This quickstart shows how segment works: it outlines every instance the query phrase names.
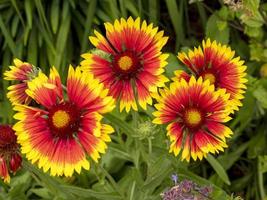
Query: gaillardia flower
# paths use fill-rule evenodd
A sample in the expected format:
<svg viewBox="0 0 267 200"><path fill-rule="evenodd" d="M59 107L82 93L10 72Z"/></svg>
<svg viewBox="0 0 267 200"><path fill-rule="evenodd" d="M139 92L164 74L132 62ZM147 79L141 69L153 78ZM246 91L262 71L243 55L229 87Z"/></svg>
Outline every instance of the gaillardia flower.
<svg viewBox="0 0 267 200"><path fill-rule="evenodd" d="M214 84L216 88L221 88L225 89L230 95L229 103L233 110L238 110L238 107L242 106L241 100L244 98L243 94L246 88L245 84L247 81L245 72L246 68L243 61L238 57L234 57L235 52L231 50L231 48L216 42L216 41L211 42L209 38L208 40L202 42L202 47L194 48L195 51L189 50L188 54L184 53L178 53L178 57L191 71L196 77L196 78L201 77L205 80L209 80L211 84ZM179 80L180 74L179 72L177 77Z"/></svg>
<svg viewBox="0 0 267 200"><path fill-rule="evenodd" d="M157 98L158 104L155 104L157 111L153 113L156 118L152 121L157 124L168 124L167 129L167 134L170 138L171 143L170 148L170 152L173 152L177 156L182 151L181 158L189 161L191 156L195 161L198 157L200 160L210 152L213 153L224 150L222 149L227 146L224 139L231 136L232 132L228 127L222 124L222 123L230 120L229 113L229 107L227 102L229 98L230 94L226 93L225 89L220 89L215 91L214 85L210 85L209 81L203 81L201 76L197 81L193 75L188 82L183 79L179 82L175 82L171 83L170 87L160 91L160 95Z"/></svg>
<svg viewBox="0 0 267 200"><path fill-rule="evenodd" d="M158 32L158 28L153 28L153 24L147 25L146 21L140 22L140 18L134 20L130 17L127 21L125 19L115 20L114 25L110 23L105 23L106 34L106 38L96 31L94 31L95 36L88 37L92 43L102 53L86 53L81 56L86 59L81 62L82 70L91 73L105 85L105 87L109 88L109 94L113 96L120 104L120 110L125 109L128 113L132 107L135 110L137 110L137 101L143 109L146 109L147 104L152 104L151 94L157 91L157 87L163 87L168 80L162 73L164 72L164 68L167 64L166 60L169 56L166 54L162 54L161 49L166 43L168 38L163 36L163 31Z"/></svg>
<svg viewBox="0 0 267 200"><path fill-rule="evenodd" d="M29 88L25 92L38 103L41 104L41 108L27 106L25 105L15 105L14 110L19 112L13 116L19 121L13 127L18 137L18 141L21 145L21 150L32 163L38 163L38 167L43 169L46 173L49 169L52 176L59 175L71 176L74 172L80 173L82 168L89 169L89 162L86 158L86 154L97 162L100 157L100 153L104 153L107 147L106 142L110 141L109 134L113 132L113 128L106 124L101 124L102 114L111 111L114 107L114 99L108 95L108 90L97 80L93 79L92 75L82 73L78 66L75 71L70 65L67 80L66 95L64 96L60 78L58 73L55 68L51 68L49 78L41 72L35 79L28 83Z"/></svg>
<svg viewBox="0 0 267 200"><path fill-rule="evenodd" d="M0 125L0 176L4 181L5 182L9 183L10 181L10 177L9 172L15 173L19 169L21 165L22 159L19 152L19 147L17 143L17 137L12 129L12 127L8 125Z"/></svg>
<svg viewBox="0 0 267 200"><path fill-rule="evenodd" d="M22 62L22 61L18 59L14 59L13 63L14 61L15 66L10 66L10 70L5 72L4 75L4 79L6 80L17 81L20 83L13 85L12 85L7 88L9 91L7 94L7 96L13 105L14 104L28 104L31 100L31 98L24 91L28 88L27 83L29 81L33 78L38 74L38 69L34 66L26 62Z"/></svg>

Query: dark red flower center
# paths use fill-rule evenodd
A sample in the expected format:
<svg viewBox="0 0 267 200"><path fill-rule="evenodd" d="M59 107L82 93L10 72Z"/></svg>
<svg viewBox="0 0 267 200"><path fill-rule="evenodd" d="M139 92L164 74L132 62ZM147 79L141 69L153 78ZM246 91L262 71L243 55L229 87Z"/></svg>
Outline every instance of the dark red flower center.
<svg viewBox="0 0 267 200"><path fill-rule="evenodd" d="M12 149L17 148L17 136L16 136L14 131L11 126L7 125L0 125L0 153L1 155L1 151L5 151L14 150Z"/></svg>
<svg viewBox="0 0 267 200"><path fill-rule="evenodd" d="M192 107L190 108L185 109L183 116L183 120L188 129L194 129L198 128L203 124L203 120L204 118L203 114L201 110L197 108Z"/></svg>
<svg viewBox="0 0 267 200"><path fill-rule="evenodd" d="M113 64L113 68L115 72L120 77L125 79L130 78L134 75L142 68L141 65L139 57L133 52L131 51L125 51L125 52L118 54L114 56Z"/></svg>
<svg viewBox="0 0 267 200"><path fill-rule="evenodd" d="M211 71L206 71L200 74L202 75L199 76L202 76L203 80L209 80L210 82L210 84L215 84L216 82L216 77L215 73L214 73Z"/></svg>
<svg viewBox="0 0 267 200"><path fill-rule="evenodd" d="M78 131L79 127L80 120L81 114L80 110L73 104L69 102L66 102L59 104L52 107L49 111L48 118L48 122L51 130L54 135L58 137L69 137L71 136Z"/></svg>

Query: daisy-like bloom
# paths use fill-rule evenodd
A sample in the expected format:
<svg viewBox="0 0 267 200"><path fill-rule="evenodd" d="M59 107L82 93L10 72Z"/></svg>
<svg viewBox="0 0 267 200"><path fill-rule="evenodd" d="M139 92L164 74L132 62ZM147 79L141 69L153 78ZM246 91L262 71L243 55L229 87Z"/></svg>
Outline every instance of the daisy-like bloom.
<svg viewBox="0 0 267 200"><path fill-rule="evenodd" d="M13 105L14 104L29 104L31 100L31 99L25 92L28 87L27 84L28 80L29 81L33 78L38 74L38 69L30 63L24 62L18 59L14 59L13 61L15 66L9 66L10 70L5 72L4 74L4 78L5 80L16 81L18 82L18 84L12 85L7 88L9 91L7 94L7 96Z"/></svg>
<svg viewBox="0 0 267 200"><path fill-rule="evenodd" d="M168 38L163 36L163 31L158 32L158 28L153 28L153 24L148 25L146 21L140 22L140 18L133 20L131 17L126 20L125 19L115 20L114 24L109 23L105 23L106 34L106 38L96 31L94 31L95 36L88 37L93 45L97 48L98 53L86 53L81 56L86 59L81 62L82 70L92 73L99 80L104 83L105 87L109 88L109 94L113 96L120 104L120 110L121 112L124 108L128 113L132 107L133 110L138 110L137 101L141 107L146 110L147 104L152 105L151 93L157 92L157 87L163 87L168 80L163 74L164 68L167 64L166 59L168 58L168 54L162 54L161 49L166 43Z"/></svg>
<svg viewBox="0 0 267 200"><path fill-rule="evenodd" d="M216 41L211 42L209 38L208 40L202 42L202 47L194 48L195 51L189 50L188 54L184 53L178 53L178 57L191 71L196 77L196 78L201 77L205 80L209 80L211 84L214 84L216 88L221 88L225 89L230 95L229 102L233 110L238 110L238 107L242 106L241 100L244 98L243 94L246 88L245 83L247 82L245 70L246 70L246 66L244 65L244 61L240 60L240 57L234 57L235 52L231 50L231 48L216 42ZM178 73L177 79L181 78L179 73Z"/></svg>
<svg viewBox="0 0 267 200"><path fill-rule="evenodd" d="M63 95L63 91L61 81L58 73L55 68L51 68L49 78L41 72L35 79L28 83L29 88L25 91L29 96L42 106L39 108L24 105L15 105L14 110L19 112L13 116L19 121L13 127L18 137L18 141L21 145L21 150L32 163L38 163L38 167L43 169L46 173L50 169L51 176L70 176L75 172L80 173L82 168L89 170L89 162L86 158L87 155L97 162L100 157L100 153L105 153L107 147L106 142L110 141L109 134L113 132L113 128L106 124L101 124L102 114L109 112L114 108L114 100L111 96L107 96L108 90L97 80L93 79L92 75L82 73L78 66L75 71L70 65L68 74L66 90L67 95Z"/></svg>
<svg viewBox="0 0 267 200"><path fill-rule="evenodd" d="M6 125L0 125L0 177L5 181L3 182L9 183L10 181L10 177L9 172L15 173L19 169L21 165L22 159L19 152L19 147L17 143L17 137L11 127L12 126Z"/></svg>
<svg viewBox="0 0 267 200"><path fill-rule="evenodd" d="M170 148L170 152L173 152L177 156L181 151L181 159L189 161L191 156L195 161L198 157L200 160L210 152L213 153L217 153L224 150L223 148L227 147L226 142L226 137L230 137L232 133L231 129L221 123L230 121L229 113L229 106L227 102L230 96L224 89L215 90L214 85L210 85L209 80L203 81L201 76L197 81L193 75L188 82L183 79L179 82L175 82L171 83L170 87L160 91L160 94L157 98L158 102L155 106L157 110L153 113L156 118L152 121L157 124L168 124L167 129L167 134L170 138L171 143Z"/></svg>

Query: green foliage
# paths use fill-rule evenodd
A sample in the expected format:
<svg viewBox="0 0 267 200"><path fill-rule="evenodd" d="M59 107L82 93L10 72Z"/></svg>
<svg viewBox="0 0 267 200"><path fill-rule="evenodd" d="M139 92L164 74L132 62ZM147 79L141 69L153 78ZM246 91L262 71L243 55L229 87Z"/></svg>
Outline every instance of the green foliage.
<svg viewBox="0 0 267 200"><path fill-rule="evenodd" d="M151 127L145 133L137 130L140 124L151 119L152 108L142 112L133 114L119 113L117 109L105 116L105 120L115 127L116 133L112 135L112 141L109 145L108 152L104 155L99 164L91 166L90 171L83 171L80 175L76 174L71 178L59 178L51 177L27 162L23 162L23 169L11 179L10 186L0 182L0 199L10 200L17 199L58 199L126 200L153 200L160 199L160 193L172 185L170 174L177 173L180 179L190 179L201 185L211 185L214 189L211 197L216 200L233 199L251 199L260 200L266 198L267 178L267 148L266 120L267 98L267 79L260 76L259 71L261 65L267 62L267 4L258 0L243 0L241 6L230 0L218 1L191 1L190 5L187 0L147 0L84 0L80 1L70 0L63 1L57 0L50 1L30 0L21 1L13 0L0 0L0 77L10 64L15 56L29 62L47 72L50 66L55 66L65 80L68 64L78 65L81 55L92 47L89 43L88 36L96 29L103 32L103 22L112 21L119 17L138 16L156 24L170 37L165 51L174 53L168 59L169 64L166 68L166 75L172 78L174 70L180 69L181 65L176 57L177 51L196 45L204 38L208 37L230 45L246 62L248 66L248 88L242 107L229 124L234 132L234 136L226 142L230 147L223 153L214 157L209 155L206 160L189 163L179 161L179 159L168 153L168 145L165 128L157 126ZM7 86L12 84L0 78L0 123L14 123L12 109L5 95Z"/></svg>

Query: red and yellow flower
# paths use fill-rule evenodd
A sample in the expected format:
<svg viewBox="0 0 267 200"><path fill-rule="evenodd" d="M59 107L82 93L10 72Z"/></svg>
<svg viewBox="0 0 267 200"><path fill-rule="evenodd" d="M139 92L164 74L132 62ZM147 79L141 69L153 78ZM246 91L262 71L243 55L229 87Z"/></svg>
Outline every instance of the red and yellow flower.
<svg viewBox="0 0 267 200"><path fill-rule="evenodd" d="M166 54L162 54L161 49L166 43L168 38L163 36L163 31L158 31L158 27L154 28L152 23L148 25L146 21L140 22L140 18L133 20L131 17L126 20L125 19L115 20L114 24L109 23L105 23L106 34L106 38L96 31L94 31L95 36L88 37L92 43L102 53L86 53L81 56L86 59L81 62L82 70L91 73L105 85L105 87L109 88L109 94L113 96L120 104L120 110L125 109L128 113L131 108L138 111L137 102L145 110L148 103L150 106L152 103L151 93L157 92L157 87L163 87L168 80L163 74L164 68L167 64L166 60L169 56Z"/></svg>
<svg viewBox="0 0 267 200"><path fill-rule="evenodd" d="M9 183L10 181L10 177L9 172L15 173L20 168L22 160L21 156L19 152L19 147L17 143L17 137L12 129L12 127L8 125L0 125L0 177L5 181L3 182Z"/></svg>
<svg viewBox="0 0 267 200"><path fill-rule="evenodd" d="M211 84L214 84L216 88L221 88L225 89L230 95L229 103L232 107L233 110L238 110L238 107L242 106L241 100L244 98L243 93L245 93L246 85L247 79L245 78L246 74L245 72L246 68L243 61L238 57L234 57L235 52L231 50L231 48L216 42L216 41L211 42L209 38L208 40L202 42L202 47L194 48L195 51L189 50L188 54L184 53L178 53L178 57L191 71L196 77L196 78L201 77L205 80L209 80ZM179 72L176 80L180 78Z"/></svg>
<svg viewBox="0 0 267 200"><path fill-rule="evenodd" d="M43 169L46 173L49 169L52 176L59 175L71 176L74 172L80 173L82 168L89 170L89 162L86 158L87 155L97 162L100 157L100 153L105 153L107 147L106 142L110 141L109 134L114 131L112 127L106 124L101 124L102 114L109 112L114 108L114 99L107 95L109 91L90 74L82 73L78 66L75 71L70 65L68 74L65 99L64 99L62 84L58 73L55 68L51 68L49 78L40 71L38 76L29 83L26 92L31 98L41 105L41 108L34 107L23 105L15 105L14 110L19 112L13 116L19 121L13 126L18 136L18 141L21 145L21 150L32 163L38 163L38 167Z"/></svg>
<svg viewBox="0 0 267 200"><path fill-rule="evenodd" d="M227 146L225 142L226 137L230 137L232 133L231 129L221 123L226 122L230 120L229 113L229 107L227 102L230 96L225 89L220 89L215 91L214 85L210 85L209 81L203 81L201 76L197 81L193 75L187 82L183 79L179 82L175 82L171 83L170 87L160 91L160 95L157 96L158 104L155 104L157 111L153 113L156 118L152 121L157 124L168 124L167 129L167 134L170 138L171 143L170 148L170 152L173 152L177 156L181 151L181 159L189 161L191 156L195 161L198 157L200 160L210 152L213 153L221 151Z"/></svg>
<svg viewBox="0 0 267 200"><path fill-rule="evenodd" d="M31 100L31 99L25 92L28 87L27 84L28 80L29 81L33 78L38 74L38 69L29 63L25 62L22 62L22 61L18 59L14 59L13 63L14 61L15 66L9 66L10 70L5 72L4 75L4 79L7 80L20 82L18 84L12 85L7 88L9 91L7 94L7 96L13 105L18 103L21 104L29 104Z"/></svg>

